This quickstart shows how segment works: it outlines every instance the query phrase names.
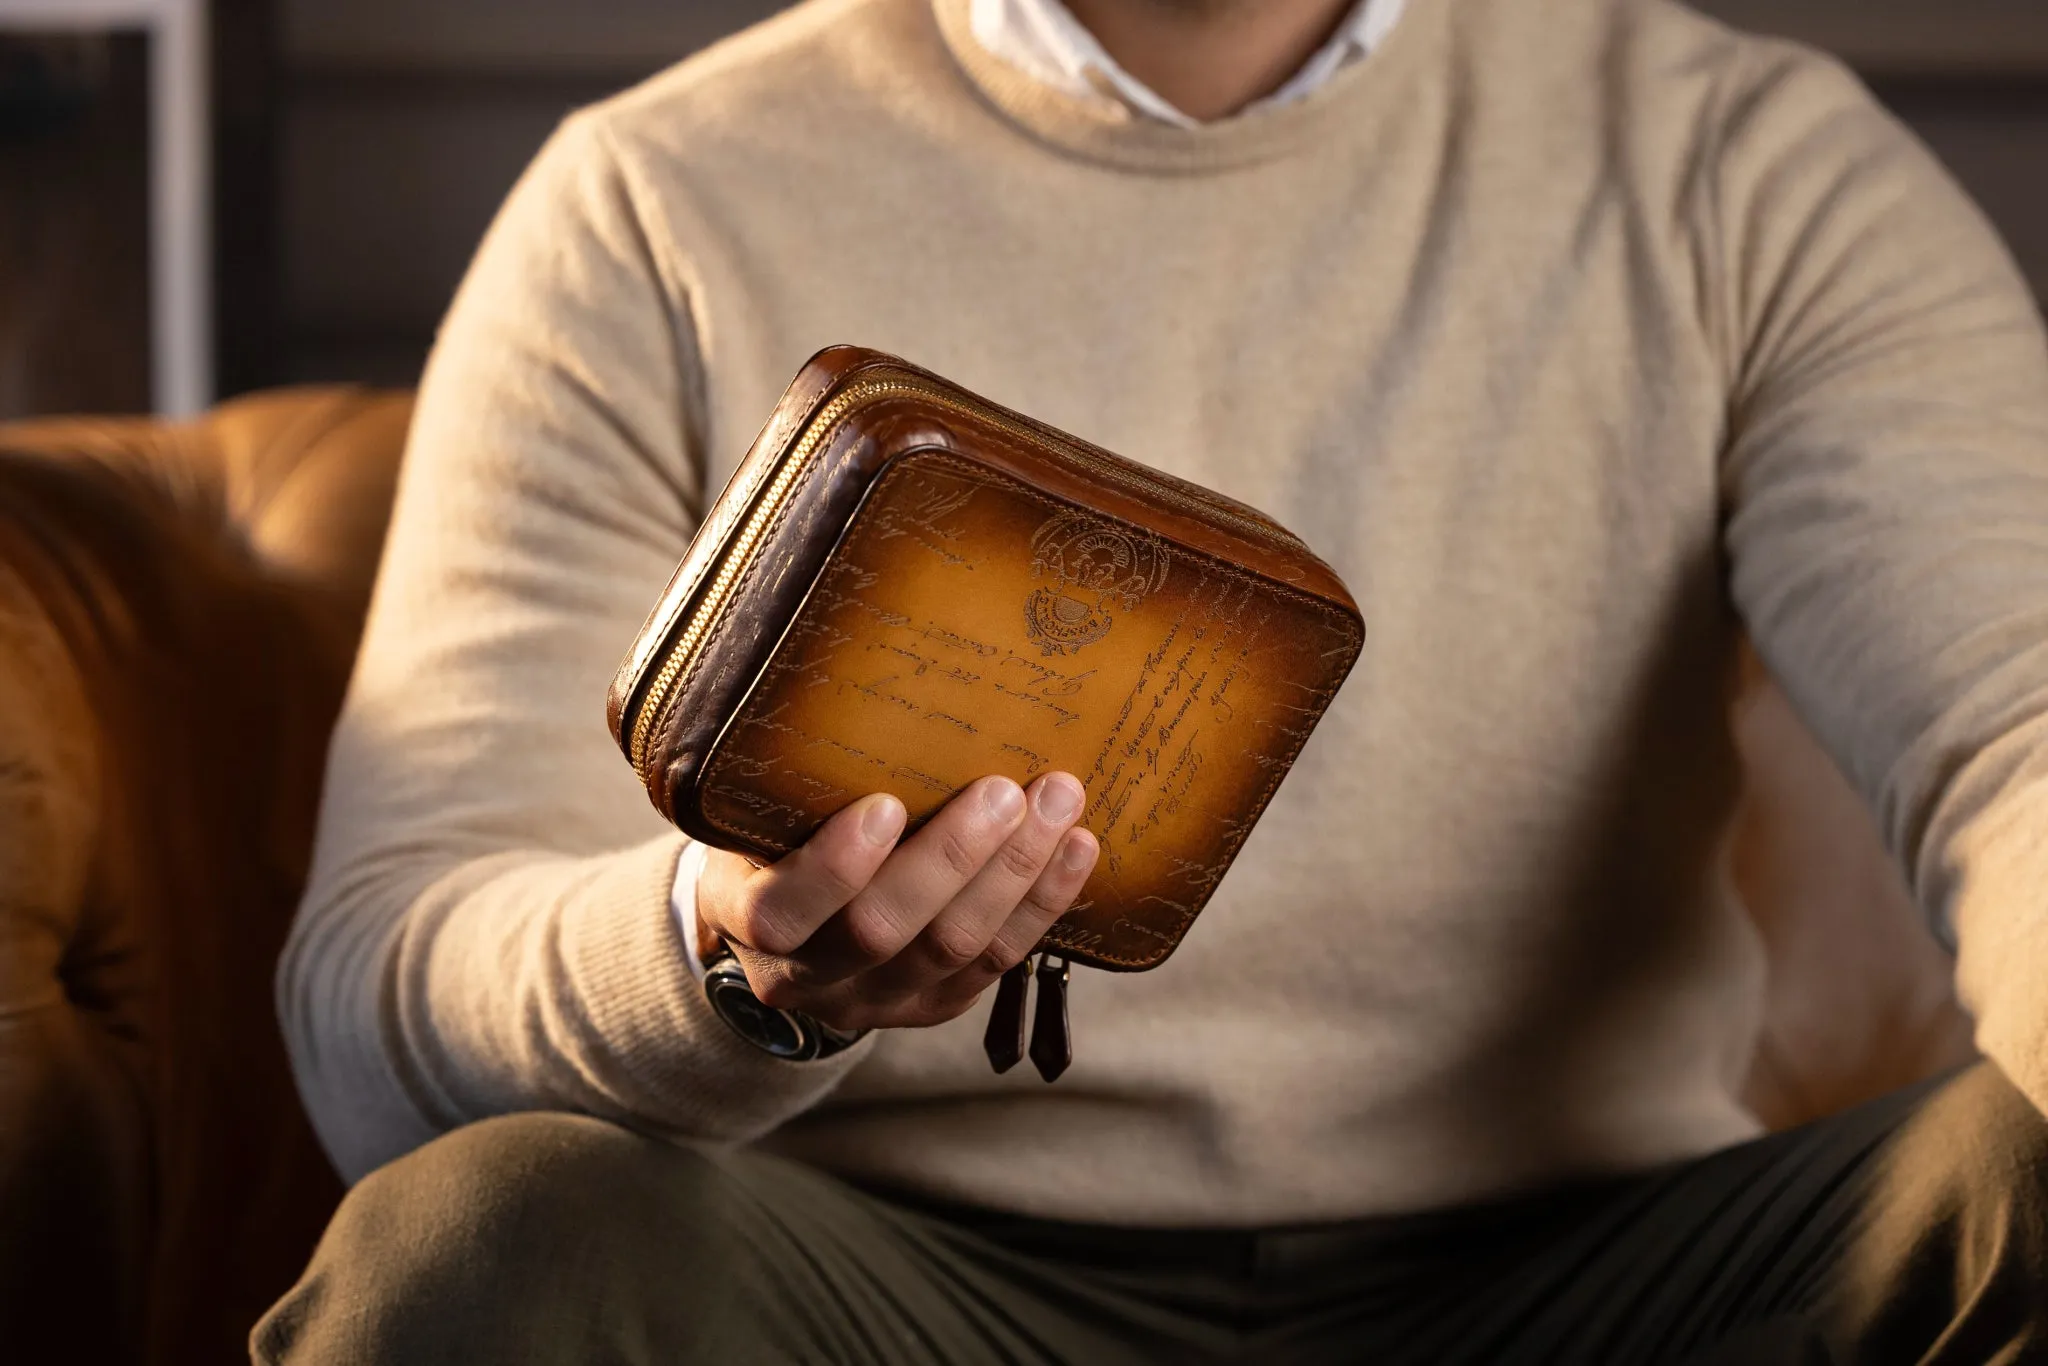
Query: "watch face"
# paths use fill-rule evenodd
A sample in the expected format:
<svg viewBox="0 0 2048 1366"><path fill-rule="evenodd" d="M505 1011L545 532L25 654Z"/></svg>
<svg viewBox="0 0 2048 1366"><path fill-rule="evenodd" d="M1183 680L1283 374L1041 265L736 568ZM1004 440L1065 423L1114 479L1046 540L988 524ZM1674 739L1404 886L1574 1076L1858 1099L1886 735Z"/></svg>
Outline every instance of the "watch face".
<svg viewBox="0 0 2048 1366"><path fill-rule="evenodd" d="M742 972L734 964L729 971L723 965L707 974L705 987L709 1000L722 1019L742 1037L773 1056L791 1061L806 1061L816 1056L819 1042L789 1013L763 1005L753 994Z"/></svg>

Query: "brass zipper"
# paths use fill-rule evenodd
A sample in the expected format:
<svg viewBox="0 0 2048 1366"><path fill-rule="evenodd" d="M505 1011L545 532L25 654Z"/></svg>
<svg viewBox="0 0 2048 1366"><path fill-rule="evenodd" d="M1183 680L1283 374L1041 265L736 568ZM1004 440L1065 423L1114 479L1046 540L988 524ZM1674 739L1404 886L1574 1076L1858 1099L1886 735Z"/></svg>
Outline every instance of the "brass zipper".
<svg viewBox="0 0 2048 1366"><path fill-rule="evenodd" d="M929 382L901 374L854 383L819 410L757 499L741 529L726 548L709 586L703 592L683 631L665 652L660 670L648 684L634 718L629 749L631 763L644 781L648 779L648 752L652 737L678 682L714 620L718 618L766 532L805 469L841 422L872 400L894 393L916 393L939 406L976 418L1026 441L1059 446L1062 453L1127 489L1213 519L1221 520L1264 540L1278 537L1296 545L1299 539L1276 525L1252 520L1223 503L1148 480L996 410L933 387Z"/></svg>
<svg viewBox="0 0 2048 1366"><path fill-rule="evenodd" d="M721 559L714 576L678 639L666 650L661 669L648 685L635 717L630 747L631 764L644 780L648 779L647 752L653 730L681 673L708 630L709 623L720 611L756 546L801 473L827 435L851 410L881 393L910 386L901 382L875 381L849 387L819 410L775 473Z"/></svg>

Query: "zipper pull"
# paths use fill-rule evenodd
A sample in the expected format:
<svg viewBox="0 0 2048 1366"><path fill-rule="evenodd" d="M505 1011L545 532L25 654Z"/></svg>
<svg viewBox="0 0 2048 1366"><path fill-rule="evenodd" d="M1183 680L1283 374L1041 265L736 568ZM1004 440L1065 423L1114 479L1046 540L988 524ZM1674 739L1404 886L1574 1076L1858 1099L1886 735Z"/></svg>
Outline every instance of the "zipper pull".
<svg viewBox="0 0 2048 1366"><path fill-rule="evenodd" d="M1070 972L1068 960L1061 958L1057 970L1053 966L1053 956L1049 953L1041 956L1037 969L1038 997L1029 1055L1046 1083L1055 1082L1071 1064L1072 1054L1067 1002L1067 986Z"/></svg>
<svg viewBox="0 0 2048 1366"><path fill-rule="evenodd" d="M984 1036L984 1049L995 1072L1000 1075L1013 1068L1025 1054L1025 1017L1026 997L1032 965L1031 956L1006 971L1000 982Z"/></svg>

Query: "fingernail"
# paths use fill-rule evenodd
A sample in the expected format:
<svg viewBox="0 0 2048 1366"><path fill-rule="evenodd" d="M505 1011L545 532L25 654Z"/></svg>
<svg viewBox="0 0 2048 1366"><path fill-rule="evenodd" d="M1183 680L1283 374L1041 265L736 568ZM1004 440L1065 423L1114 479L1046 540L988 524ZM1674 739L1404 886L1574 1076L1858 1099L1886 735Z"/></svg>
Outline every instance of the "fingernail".
<svg viewBox="0 0 2048 1366"><path fill-rule="evenodd" d="M1065 774L1054 774L1042 781L1036 789L1040 815L1049 822L1056 824L1068 822L1079 813L1083 797L1083 790L1077 781Z"/></svg>
<svg viewBox="0 0 2048 1366"><path fill-rule="evenodd" d="M1069 832L1062 844L1060 856L1063 867L1069 872L1079 872L1086 868L1094 861L1096 854L1094 841L1082 831Z"/></svg>
<svg viewBox="0 0 2048 1366"><path fill-rule="evenodd" d="M1022 789L1015 783L1007 779L993 779L984 786L984 798L985 810L996 821L1007 824L1015 820L1022 812L1025 798Z"/></svg>
<svg viewBox="0 0 2048 1366"><path fill-rule="evenodd" d="M906 817L905 809L899 800L886 796L871 802L862 819L861 827L864 838L873 845L884 846L891 844L902 831Z"/></svg>

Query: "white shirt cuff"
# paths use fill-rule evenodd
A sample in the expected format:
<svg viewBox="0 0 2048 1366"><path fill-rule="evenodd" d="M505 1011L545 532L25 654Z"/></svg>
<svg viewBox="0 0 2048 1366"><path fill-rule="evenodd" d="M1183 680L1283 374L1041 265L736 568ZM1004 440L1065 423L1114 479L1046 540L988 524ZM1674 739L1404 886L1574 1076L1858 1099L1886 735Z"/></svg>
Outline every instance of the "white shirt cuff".
<svg viewBox="0 0 2048 1366"><path fill-rule="evenodd" d="M681 940L682 952L695 980L702 985L706 971L697 954L697 884L706 862L707 846L691 840L680 856L672 889L670 907Z"/></svg>

